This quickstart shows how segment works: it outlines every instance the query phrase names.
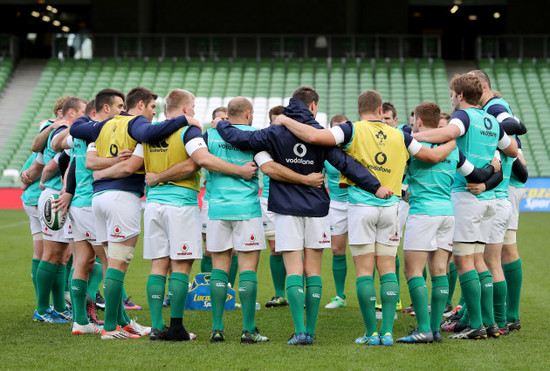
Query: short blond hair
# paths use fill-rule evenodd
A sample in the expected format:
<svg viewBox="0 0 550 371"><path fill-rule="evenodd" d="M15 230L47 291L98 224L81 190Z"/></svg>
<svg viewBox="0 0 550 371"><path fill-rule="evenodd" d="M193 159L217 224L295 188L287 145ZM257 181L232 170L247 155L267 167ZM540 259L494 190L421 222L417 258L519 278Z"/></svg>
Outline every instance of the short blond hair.
<svg viewBox="0 0 550 371"><path fill-rule="evenodd" d="M57 112L60 110L62 110L65 103L71 96L67 95L66 96L62 96L56 99L53 108L54 115L57 116Z"/></svg>
<svg viewBox="0 0 550 371"><path fill-rule="evenodd" d="M190 105L195 97L191 92L183 89L174 89L168 93L165 99L166 104L165 108L168 113L172 113L182 108L186 105Z"/></svg>

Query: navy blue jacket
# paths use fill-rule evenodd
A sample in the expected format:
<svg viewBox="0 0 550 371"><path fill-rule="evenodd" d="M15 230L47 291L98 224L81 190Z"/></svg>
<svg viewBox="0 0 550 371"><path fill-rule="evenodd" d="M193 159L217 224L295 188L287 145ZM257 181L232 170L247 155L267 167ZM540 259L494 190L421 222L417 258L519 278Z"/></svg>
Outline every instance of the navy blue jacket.
<svg viewBox="0 0 550 371"><path fill-rule="evenodd" d="M151 124L148 119L140 115L128 122L128 135L138 142L154 142L159 141L188 124L185 116L180 116L155 125ZM95 180L92 184L95 193L107 190L119 190L138 193L143 196L144 190L144 174L133 174L125 178L116 179L107 178ZM71 136L84 140L89 143L96 140L105 124L110 118L102 122L94 122L87 116L83 116L76 120L72 125L70 129ZM127 115L125 112L120 115Z"/></svg>
<svg viewBox="0 0 550 371"><path fill-rule="evenodd" d="M227 121L221 121L216 128L224 140L244 150L251 150L258 151L267 150L276 162L300 174L307 175L313 172L322 172L325 159L352 180L360 187L374 194L380 186L379 181L364 167L337 147L327 147L314 145L303 142L284 127L272 125L262 130L254 131L242 131L234 127ZM268 203L268 210L279 214L310 217L322 217L328 214L330 202L326 187L317 188L301 185L281 182L271 179ZM304 124L323 129L315 120L312 113L300 100L292 98L289 105L283 109L283 114Z"/></svg>

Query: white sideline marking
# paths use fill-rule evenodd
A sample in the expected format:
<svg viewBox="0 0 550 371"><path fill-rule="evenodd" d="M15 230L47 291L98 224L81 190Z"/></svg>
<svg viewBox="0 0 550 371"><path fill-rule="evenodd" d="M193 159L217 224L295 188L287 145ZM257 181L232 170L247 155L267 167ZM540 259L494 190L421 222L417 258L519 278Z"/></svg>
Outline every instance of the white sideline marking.
<svg viewBox="0 0 550 371"><path fill-rule="evenodd" d="M28 221L26 220L2 226L0 226L0 229L6 229L21 225L28 223Z"/></svg>

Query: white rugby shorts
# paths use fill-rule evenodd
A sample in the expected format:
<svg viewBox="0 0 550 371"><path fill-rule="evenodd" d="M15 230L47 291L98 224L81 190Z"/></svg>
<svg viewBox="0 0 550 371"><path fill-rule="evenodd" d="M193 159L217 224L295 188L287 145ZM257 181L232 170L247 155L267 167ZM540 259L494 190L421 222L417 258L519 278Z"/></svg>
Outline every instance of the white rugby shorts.
<svg viewBox="0 0 550 371"><path fill-rule="evenodd" d="M454 242L472 243L474 242L487 243L496 212L496 199L486 200L479 200L476 196L469 192L454 192L450 195L454 206L455 222Z"/></svg>
<svg viewBox="0 0 550 371"><path fill-rule="evenodd" d="M359 245L372 244L376 242L390 246L398 246L400 242L399 231L398 208L398 203L391 206L372 206L360 204L350 204L348 210L349 232L349 245Z"/></svg>
<svg viewBox="0 0 550 371"><path fill-rule="evenodd" d="M265 249L266 247L263 225L261 217L258 217L247 220L225 220L209 219L207 229L207 250L211 252L222 252L233 248L238 251L253 251Z"/></svg>
<svg viewBox="0 0 550 371"><path fill-rule="evenodd" d="M284 215L275 213L275 228L276 232L275 237L276 242L275 247L275 252L294 251L302 251L304 248L317 249L331 248L331 243L330 224L327 217L307 217Z"/></svg>
<svg viewBox="0 0 550 371"><path fill-rule="evenodd" d="M435 251L439 248L448 251L452 253L454 228L454 216L431 216L424 214L409 215L406 224L406 229L404 234L403 249L413 251Z"/></svg>
<svg viewBox="0 0 550 371"><path fill-rule="evenodd" d="M92 202L92 207L95 220L96 234L96 240L100 243L109 241L110 242L121 243L139 234L141 230L141 205L140 198L134 193L123 191L108 191L93 197Z"/></svg>

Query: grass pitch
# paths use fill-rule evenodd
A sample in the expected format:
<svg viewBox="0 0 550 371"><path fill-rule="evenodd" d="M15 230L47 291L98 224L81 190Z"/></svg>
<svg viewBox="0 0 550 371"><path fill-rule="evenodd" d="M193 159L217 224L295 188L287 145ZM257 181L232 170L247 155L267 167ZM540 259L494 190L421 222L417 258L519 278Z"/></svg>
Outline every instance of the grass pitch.
<svg viewBox="0 0 550 371"><path fill-rule="evenodd" d="M21 210L1 210L0 215L0 332L1 368L18 369L128 369L151 368L234 369L398 369L521 368L533 369L550 367L548 348L550 333L546 332L550 291L550 281L547 277L550 213L525 213L521 214L518 240L524 271L521 312L522 330L505 337L480 341L452 341L445 338L441 344L366 347L354 344L354 339L362 335L364 330L355 292L355 271L349 254L346 287L348 307L330 310L322 308L335 295L331 267L331 252L326 250L323 265L323 297L317 325L316 344L308 347L292 347L285 344L294 329L289 307L267 309L263 305L273 294L267 250L262 253L258 276L258 299L263 308L257 312L257 323L263 334L270 337L270 343L248 345L240 344L242 318L239 310L226 313L224 318L227 342L213 345L209 341L211 318L209 311L185 311L184 322L188 330L198 334L198 341L181 343L155 343L147 339L123 341L101 341L97 335L71 336L69 324L57 325L32 322L32 314L35 307L34 291L30 277L32 243L26 214ZM149 262L142 259L140 240L126 278L126 289L132 300L144 308L140 311L128 311L131 317L137 316L141 324L151 325L145 293ZM394 328L394 338L406 335L410 326L415 326L415 318L399 312ZM404 306L410 303L406 281L401 273L401 296ZM453 302L458 302L460 291L458 283ZM196 262L191 278L199 271L200 264ZM169 322L169 309L165 309L165 320Z"/></svg>

